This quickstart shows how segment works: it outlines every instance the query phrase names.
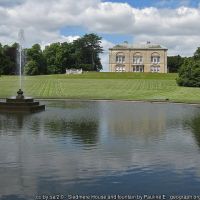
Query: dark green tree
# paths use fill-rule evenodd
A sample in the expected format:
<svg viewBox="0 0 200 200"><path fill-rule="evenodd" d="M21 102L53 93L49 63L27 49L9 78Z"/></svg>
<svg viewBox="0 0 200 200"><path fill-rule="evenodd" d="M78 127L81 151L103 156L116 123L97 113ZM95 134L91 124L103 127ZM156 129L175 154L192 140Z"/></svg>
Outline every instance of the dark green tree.
<svg viewBox="0 0 200 200"><path fill-rule="evenodd" d="M194 54L194 56L190 58L185 58L184 62L179 71L179 76L177 80L178 85L182 86L195 87L200 87L200 47L198 47Z"/></svg>
<svg viewBox="0 0 200 200"><path fill-rule="evenodd" d="M27 62L24 69L24 73L27 75L38 75L39 74L39 70L38 63L36 61L32 60L31 60Z"/></svg>
<svg viewBox="0 0 200 200"><path fill-rule="evenodd" d="M178 85L182 86L193 87L200 87L200 60L196 60L193 58L185 58L184 62L179 71L179 76L177 80Z"/></svg>
<svg viewBox="0 0 200 200"><path fill-rule="evenodd" d="M184 61L184 58L179 55L175 56L168 56L167 61L167 65L170 73L177 73Z"/></svg>
<svg viewBox="0 0 200 200"><path fill-rule="evenodd" d="M0 42L0 74L2 74L9 75L14 73L15 67L15 59L11 54L11 50L13 50L12 48L7 45L3 46L2 46Z"/></svg>
<svg viewBox="0 0 200 200"><path fill-rule="evenodd" d="M194 59L196 60L200 60L200 47L198 47L194 54Z"/></svg>
<svg viewBox="0 0 200 200"><path fill-rule="evenodd" d="M86 67L90 66L88 70L93 71L99 71L102 69L102 65L100 61L99 54L102 53L103 53L103 49L101 45L101 40L102 38L97 35L93 33L91 34L86 34L82 37L74 41L75 51L76 59L77 57L76 63L78 66L79 67L83 67L85 63L88 66ZM83 69L84 71L84 68Z"/></svg>
<svg viewBox="0 0 200 200"><path fill-rule="evenodd" d="M39 44L34 44L32 47L26 50L27 59L28 63L30 61L35 61L36 65L37 63L39 74L46 74L47 69L46 68L46 61L40 46Z"/></svg>
<svg viewBox="0 0 200 200"><path fill-rule="evenodd" d="M46 46L44 51L43 52L44 56L46 60L47 66L47 73L50 74L55 74L53 73L57 74L62 73L62 55L61 44L59 43L54 43L47 46Z"/></svg>
<svg viewBox="0 0 200 200"><path fill-rule="evenodd" d="M61 58L62 73L65 73L65 70L68 69L72 68L76 68L76 57L74 55L75 49L73 43L69 43L65 42L61 44L61 56L62 60Z"/></svg>
<svg viewBox="0 0 200 200"><path fill-rule="evenodd" d="M0 75L2 75L4 70L4 66L3 61L4 63L4 58L2 45L0 42L0 62L1 60L0 65Z"/></svg>
<svg viewBox="0 0 200 200"><path fill-rule="evenodd" d="M101 39L98 35L91 33L93 34L87 34L82 37L77 39L70 43L66 42L62 43L54 43L49 45L45 47L43 52L39 44L35 44L30 48L24 49L23 54L25 55L26 59L23 60L25 67L30 67L26 69L24 67L24 71L28 74L34 75L35 74L52 74L57 73L55 74L65 73L65 69L76 68L81 68L86 71L101 71L102 67L101 61L99 56L103 51L101 44ZM17 67L17 62L20 63L16 56L17 54L18 44L16 43L11 46L2 46L0 43L0 74L18 74Z"/></svg>

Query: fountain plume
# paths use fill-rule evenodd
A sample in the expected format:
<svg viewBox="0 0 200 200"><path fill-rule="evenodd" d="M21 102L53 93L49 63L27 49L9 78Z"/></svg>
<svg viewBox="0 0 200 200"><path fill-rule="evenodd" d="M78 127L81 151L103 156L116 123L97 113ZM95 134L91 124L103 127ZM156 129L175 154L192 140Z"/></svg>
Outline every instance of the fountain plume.
<svg viewBox="0 0 200 200"><path fill-rule="evenodd" d="M23 49L25 41L24 32L24 30L22 29L20 29L18 35L19 47L18 52L19 50L19 89L22 89L22 66L24 62L24 54Z"/></svg>
<svg viewBox="0 0 200 200"><path fill-rule="evenodd" d="M28 98L23 95L22 86L22 67L25 63L25 54L23 48L25 39L24 38L24 33L23 29L21 29L18 34L19 44L18 52L19 58L18 63L19 61L19 89L17 92L17 96L14 98L7 98L5 102L0 102L0 113L3 112L7 112L5 113L12 112L10 113L16 112L25 113L29 113L43 111L45 110L45 105L40 105L39 102L35 102L33 98Z"/></svg>

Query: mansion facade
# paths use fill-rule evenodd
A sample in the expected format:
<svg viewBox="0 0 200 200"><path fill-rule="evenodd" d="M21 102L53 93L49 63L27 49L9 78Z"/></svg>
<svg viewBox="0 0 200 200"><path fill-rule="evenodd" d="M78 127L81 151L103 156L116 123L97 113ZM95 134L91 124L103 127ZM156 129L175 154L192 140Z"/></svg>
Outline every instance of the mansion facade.
<svg viewBox="0 0 200 200"><path fill-rule="evenodd" d="M168 49L159 45L153 45L148 42L146 45L130 45L126 43L119 45L114 46L114 47L109 49L109 71L112 72L146 72L163 73L167 73L167 51Z"/></svg>

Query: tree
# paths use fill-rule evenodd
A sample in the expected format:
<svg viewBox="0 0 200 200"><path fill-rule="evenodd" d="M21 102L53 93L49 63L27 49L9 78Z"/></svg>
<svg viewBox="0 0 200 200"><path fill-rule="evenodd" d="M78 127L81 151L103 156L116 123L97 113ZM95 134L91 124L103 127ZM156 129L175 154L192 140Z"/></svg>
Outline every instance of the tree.
<svg viewBox="0 0 200 200"><path fill-rule="evenodd" d="M39 74L46 74L47 69L46 68L46 61L44 57L43 53L39 44L34 44L32 47L26 50L27 60L28 61L35 61L35 62L37 65L38 66L38 70Z"/></svg>
<svg viewBox="0 0 200 200"><path fill-rule="evenodd" d="M76 68L76 57L74 56L75 48L73 44L74 43L69 43L65 42L61 44L61 56L62 60L61 58L62 73L65 73L66 67L67 69L72 68Z"/></svg>
<svg viewBox="0 0 200 200"><path fill-rule="evenodd" d="M198 47L194 54L194 59L196 60L200 60L200 47Z"/></svg>
<svg viewBox="0 0 200 200"><path fill-rule="evenodd" d="M177 80L178 85L182 86L195 87L200 87L200 60L196 60L193 58L186 58L184 61L184 62L179 71L179 76Z"/></svg>
<svg viewBox="0 0 200 200"><path fill-rule="evenodd" d="M178 85L182 86L195 87L200 87L200 47L198 47L193 56L194 57L189 58L185 58L184 61L184 62L179 71L179 76L177 80Z"/></svg>
<svg viewBox="0 0 200 200"><path fill-rule="evenodd" d="M99 54L103 52L103 49L101 45L101 37L97 36L98 35L91 33L93 34L87 34L82 37L77 39L70 43L66 42L62 43L54 43L49 45L45 47L43 52L39 44L35 44L30 48L25 49L23 52L27 60L24 60L24 64L28 62L24 70L28 74L30 69L34 69L34 73L31 72L30 74L49 74L56 73L58 74L65 73L65 69L74 68L78 69L81 68L86 71L100 71L102 68L101 60L100 59ZM16 42L12 47L6 46L3 47L0 43L0 73L5 74L17 74L16 68L17 69L16 65L17 61L16 51L19 46Z"/></svg>
<svg viewBox="0 0 200 200"><path fill-rule="evenodd" d="M167 65L170 73L177 73L184 61L184 58L183 58L179 55L175 56L168 56L167 61Z"/></svg>
<svg viewBox="0 0 200 200"><path fill-rule="evenodd" d="M65 73L66 68L75 68L75 63L76 58L74 56L74 52L75 52L73 44L71 43L63 42L65 43L54 43L50 45L45 47L44 54L45 57L47 62L47 69L48 73Z"/></svg>
<svg viewBox="0 0 200 200"><path fill-rule="evenodd" d="M7 46L9 45L2 46L0 42L0 74L3 74L8 75L14 73L13 71L15 67L15 60L12 59L10 54L8 54L12 52L10 52L11 48L12 47Z"/></svg>
<svg viewBox="0 0 200 200"><path fill-rule="evenodd" d="M25 64L24 73L27 75L38 75L39 73L39 68L37 62L33 60L29 60L31 61L28 61L26 65Z"/></svg>
<svg viewBox="0 0 200 200"><path fill-rule="evenodd" d="M101 62L99 56L99 54L103 52L103 50L100 44L101 44L101 37L98 36L94 34L87 34L82 37L75 40L71 43L63 42L65 43L55 43L51 44L48 46L46 46L43 52L44 58L46 59L47 67L47 73L65 73L65 70L71 68L82 68L83 70L92 71L100 71L102 68Z"/></svg>
<svg viewBox="0 0 200 200"><path fill-rule="evenodd" d="M0 65L0 75L3 74L4 66L3 61L4 63L3 59L4 61L3 52L2 44L0 42L0 62L1 60Z"/></svg>
<svg viewBox="0 0 200 200"><path fill-rule="evenodd" d="M44 55L44 56L46 60L47 66L47 73L50 74L56 73L57 74L62 72L61 67L62 60L61 51L61 44L59 43L54 43L47 46L46 45L44 52L43 51Z"/></svg>
<svg viewBox="0 0 200 200"><path fill-rule="evenodd" d="M4 53L6 57L10 60L10 64L8 68L7 74L12 74L12 75L17 73L17 53L18 45L19 44L15 43L11 46L5 45L4 48Z"/></svg>
<svg viewBox="0 0 200 200"><path fill-rule="evenodd" d="M102 38L93 33L91 34L86 34L81 38L78 39L74 41L75 50L75 54L77 58L77 64L79 67L81 63L82 67L85 64L90 64L91 66L92 67L88 70L95 71L99 71L103 68L102 67L99 56L100 53L103 53L103 49L101 45L101 40Z"/></svg>

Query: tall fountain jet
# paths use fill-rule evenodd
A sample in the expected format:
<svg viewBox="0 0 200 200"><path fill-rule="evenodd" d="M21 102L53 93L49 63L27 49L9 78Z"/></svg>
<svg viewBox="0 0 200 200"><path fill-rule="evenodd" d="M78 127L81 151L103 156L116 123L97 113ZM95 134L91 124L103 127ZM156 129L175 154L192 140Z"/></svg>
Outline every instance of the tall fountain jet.
<svg viewBox="0 0 200 200"><path fill-rule="evenodd" d="M24 52L23 48L25 40L24 37L24 33L23 29L21 29L18 34L18 38L19 46L17 54L18 52L19 58L18 62L19 64L19 89L17 92L17 96L14 98L7 98L5 102L0 102L0 112L4 112L8 113L9 112L14 113L12 112L29 113L43 111L45 110L45 105L40 105L39 102L35 102L33 98L30 98L24 97L22 89L22 67L24 63Z"/></svg>
<svg viewBox="0 0 200 200"><path fill-rule="evenodd" d="M25 40L24 34L24 30L22 29L21 28L18 34L19 47L18 52L19 50L19 89L23 90L22 89L22 59L24 62L24 58L23 60L22 58L24 54L23 53L23 48Z"/></svg>

